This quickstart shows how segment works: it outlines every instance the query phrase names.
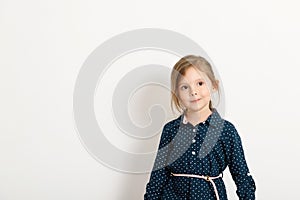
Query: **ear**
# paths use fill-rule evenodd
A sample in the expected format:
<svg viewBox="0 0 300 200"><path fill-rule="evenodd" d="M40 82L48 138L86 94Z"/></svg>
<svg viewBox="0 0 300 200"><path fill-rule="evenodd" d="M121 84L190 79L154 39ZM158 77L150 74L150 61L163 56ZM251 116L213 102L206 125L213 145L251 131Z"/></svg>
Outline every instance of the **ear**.
<svg viewBox="0 0 300 200"><path fill-rule="evenodd" d="M218 90L219 86L219 80L216 80L214 84L213 85L212 89L214 92Z"/></svg>

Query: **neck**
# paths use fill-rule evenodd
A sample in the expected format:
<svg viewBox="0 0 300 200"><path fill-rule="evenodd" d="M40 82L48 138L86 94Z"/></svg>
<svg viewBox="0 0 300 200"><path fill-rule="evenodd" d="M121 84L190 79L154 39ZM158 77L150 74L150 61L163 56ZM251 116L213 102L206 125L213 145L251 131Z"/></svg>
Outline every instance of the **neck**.
<svg viewBox="0 0 300 200"><path fill-rule="evenodd" d="M187 111L186 110L185 115L187 119L191 124L195 126L197 124L206 120L212 112L209 108L204 110L193 112L195 111Z"/></svg>

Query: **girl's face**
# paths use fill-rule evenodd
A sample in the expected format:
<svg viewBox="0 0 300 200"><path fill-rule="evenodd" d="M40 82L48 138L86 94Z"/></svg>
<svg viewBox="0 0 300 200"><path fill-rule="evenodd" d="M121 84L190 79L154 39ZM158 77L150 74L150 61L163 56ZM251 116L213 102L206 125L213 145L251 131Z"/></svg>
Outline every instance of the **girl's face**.
<svg viewBox="0 0 300 200"><path fill-rule="evenodd" d="M211 99L210 91L211 89L211 83L208 78L204 73L193 67L188 67L185 72L185 75L181 77L178 83L177 89L178 91L178 96L179 100L183 106L187 109L187 112L205 112L209 111L209 103Z"/></svg>

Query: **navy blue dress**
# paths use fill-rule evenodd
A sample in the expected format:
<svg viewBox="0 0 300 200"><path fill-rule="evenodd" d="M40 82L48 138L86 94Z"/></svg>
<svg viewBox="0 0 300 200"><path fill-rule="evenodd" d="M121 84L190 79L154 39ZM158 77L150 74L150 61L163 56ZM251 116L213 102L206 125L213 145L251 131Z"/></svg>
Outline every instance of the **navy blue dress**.
<svg viewBox="0 0 300 200"><path fill-rule="evenodd" d="M170 173L185 174L194 174L215 177L223 173L223 172L228 165L233 179L237 187L237 194L240 200L254 200L256 187L253 179L249 172L245 158L240 137L233 124L226 120L222 119L216 109L212 109L212 114L204 121L194 126L190 123L185 121L184 114L164 125L160 140L159 148L146 190L143 200L216 200L216 195L212 183L203 179L187 177L174 176ZM216 186L220 200L227 200L227 196L225 186L222 178L218 178L213 180Z"/></svg>

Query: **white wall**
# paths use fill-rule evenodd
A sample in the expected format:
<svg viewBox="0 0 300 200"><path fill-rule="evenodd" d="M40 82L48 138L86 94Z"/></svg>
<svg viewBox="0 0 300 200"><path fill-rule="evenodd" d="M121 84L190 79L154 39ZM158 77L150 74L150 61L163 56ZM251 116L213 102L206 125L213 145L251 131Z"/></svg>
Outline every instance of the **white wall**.
<svg viewBox="0 0 300 200"><path fill-rule="evenodd" d="M134 200L142 199L145 187L149 174L139 174L123 173L107 167L96 160L83 145L76 130L73 115L73 94L75 82L82 65L92 51L111 37L130 30L142 28L157 28L173 30L190 38L199 44L207 53L213 61L221 77L225 92L226 102L225 118L233 122L236 126L242 138L249 166L257 184L257 199L295 199L299 196L298 192L300 176L298 172L300 166L297 154L300 150L299 143L300 94L298 77L300 62L298 56L300 49L299 2L290 0L282 1L267 0L242 1L238 0L218 1L135 1L79 1L1 0L0 5L0 86L1 90L0 163L0 199L7 200L61 200L66 199L81 200L85 199ZM107 136L115 146L137 152L141 148L135 148L139 143L116 134ZM234 185L227 170L225 179L230 200L236 198ZM132 104L133 114L142 118L141 123L149 122L138 108L143 102ZM143 150L155 150L158 136L147 142ZM110 112L96 110L97 115L107 115L107 119L111 119ZM160 61L165 62L163 54L159 54ZM124 72L134 65L121 68ZM102 105L99 98L95 107ZM106 89L114 89L107 84ZM167 103L167 96L162 96ZM150 64L148 59L144 64ZM168 119L173 117L168 113Z"/></svg>

